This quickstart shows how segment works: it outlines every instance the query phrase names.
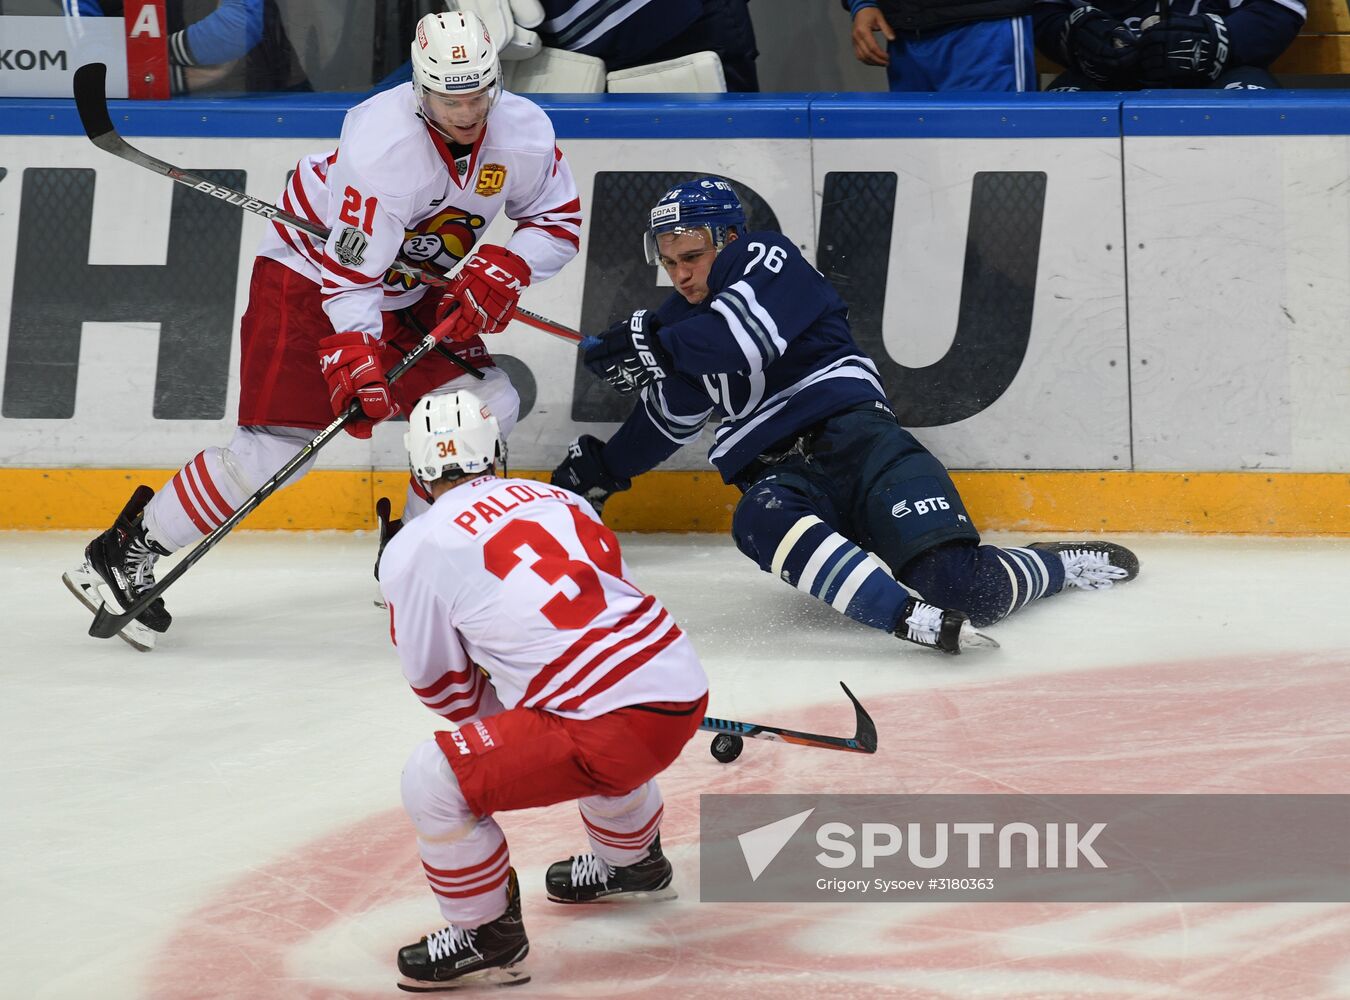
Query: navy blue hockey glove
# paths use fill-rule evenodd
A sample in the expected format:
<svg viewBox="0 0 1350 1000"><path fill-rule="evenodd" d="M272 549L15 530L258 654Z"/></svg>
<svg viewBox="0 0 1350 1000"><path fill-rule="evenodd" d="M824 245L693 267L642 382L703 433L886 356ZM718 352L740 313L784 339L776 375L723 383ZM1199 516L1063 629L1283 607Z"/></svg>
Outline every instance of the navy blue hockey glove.
<svg viewBox="0 0 1350 1000"><path fill-rule="evenodd" d="M1061 47L1070 67L1077 70L1092 80L1105 85L1126 85L1134 82L1134 72L1138 62L1137 36L1120 20L1091 5L1074 8L1064 23L1061 36Z"/></svg>
<svg viewBox="0 0 1350 1000"><path fill-rule="evenodd" d="M567 457L552 473L550 483L579 494L589 502L598 514L602 514L604 505L613 493L625 491L631 487L631 480L614 477L605 465L602 453L605 444L592 435L582 435L569 445Z"/></svg>
<svg viewBox="0 0 1350 1000"><path fill-rule="evenodd" d="M583 363L589 371L606 381L620 393L627 394L668 376L674 365L655 334L661 323L646 309L635 311L629 319L615 323L598 337L588 337L582 340Z"/></svg>
<svg viewBox="0 0 1350 1000"><path fill-rule="evenodd" d="M1202 86L1216 80L1229 65L1232 53L1226 23L1215 14L1206 13L1195 16L1173 15L1146 28L1139 38L1140 74L1144 86L1161 88Z"/></svg>

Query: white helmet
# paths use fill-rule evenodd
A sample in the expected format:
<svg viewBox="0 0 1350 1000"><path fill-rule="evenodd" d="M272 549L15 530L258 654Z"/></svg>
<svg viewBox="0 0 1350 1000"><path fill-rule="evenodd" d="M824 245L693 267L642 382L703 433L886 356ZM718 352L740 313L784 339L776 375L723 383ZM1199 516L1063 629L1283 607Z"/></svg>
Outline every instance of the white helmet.
<svg viewBox="0 0 1350 1000"><path fill-rule="evenodd" d="M499 99L502 91L500 66L496 47L481 19L472 11L448 11L424 15L418 23L411 47L412 76L419 114L442 135L454 140L447 128L450 124L467 129L484 121ZM457 112L460 120L453 121Z"/></svg>
<svg viewBox="0 0 1350 1000"><path fill-rule="evenodd" d="M409 416L409 429L403 437L413 475L424 483L438 480L448 469L470 474L487 471L497 460L504 460L505 450L498 422L484 402L469 390L459 390L425 396L415 405Z"/></svg>

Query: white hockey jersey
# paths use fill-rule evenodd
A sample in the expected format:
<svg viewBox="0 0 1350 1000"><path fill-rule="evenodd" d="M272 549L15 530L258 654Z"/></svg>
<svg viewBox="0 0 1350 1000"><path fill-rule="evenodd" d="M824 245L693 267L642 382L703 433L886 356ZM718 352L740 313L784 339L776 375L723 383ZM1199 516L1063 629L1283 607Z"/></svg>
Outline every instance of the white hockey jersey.
<svg viewBox="0 0 1350 1000"><path fill-rule="evenodd" d="M484 475L444 493L426 513L407 523L388 545L381 559L380 578L391 616L391 632L407 681L431 710L457 723L476 716L483 697L482 667L505 709L523 705L582 720L637 703L694 701L708 690L707 678L692 645L661 603L632 584L615 537L583 499L563 489L535 482Z"/></svg>
<svg viewBox="0 0 1350 1000"><path fill-rule="evenodd" d="M503 92L471 154L455 161L448 147L418 116L411 83L380 93L351 109L345 117L338 149L302 158L281 197L282 208L330 229L327 243L275 222L257 252L278 261L323 286L324 307L336 331L362 331L378 337L382 329L380 311L407 307L422 297L427 286L387 269L399 252L423 268L445 274L469 254L490 222L502 211L519 223L506 246L530 265L532 284L551 277L578 252L581 220L579 199L568 164L556 144L551 122L541 108L516 95Z"/></svg>

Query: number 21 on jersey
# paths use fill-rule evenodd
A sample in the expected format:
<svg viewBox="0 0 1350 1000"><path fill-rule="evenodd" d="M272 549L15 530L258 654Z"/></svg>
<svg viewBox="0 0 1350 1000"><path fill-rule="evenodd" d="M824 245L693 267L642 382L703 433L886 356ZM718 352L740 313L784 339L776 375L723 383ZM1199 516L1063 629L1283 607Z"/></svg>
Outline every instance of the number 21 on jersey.
<svg viewBox="0 0 1350 1000"><path fill-rule="evenodd" d="M343 202L339 215L340 220L344 223L351 226L359 226L367 236L374 235L372 231L374 215L377 204L377 198L373 196L364 199L364 211L359 218L357 214L362 208L363 200L359 191L349 185L345 189Z"/></svg>

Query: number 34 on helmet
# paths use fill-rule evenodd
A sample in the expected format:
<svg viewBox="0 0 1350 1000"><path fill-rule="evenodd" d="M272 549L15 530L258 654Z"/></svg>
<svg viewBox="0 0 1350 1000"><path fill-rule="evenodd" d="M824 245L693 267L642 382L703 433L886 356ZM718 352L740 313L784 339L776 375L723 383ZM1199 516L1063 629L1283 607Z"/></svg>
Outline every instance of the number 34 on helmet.
<svg viewBox="0 0 1350 1000"><path fill-rule="evenodd" d="M403 438L413 476L425 483L435 482L448 472L458 476L487 472L495 463L505 460L505 445L501 437L498 421L484 402L467 389L424 396L414 407L409 416L409 428Z"/></svg>

